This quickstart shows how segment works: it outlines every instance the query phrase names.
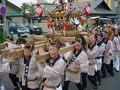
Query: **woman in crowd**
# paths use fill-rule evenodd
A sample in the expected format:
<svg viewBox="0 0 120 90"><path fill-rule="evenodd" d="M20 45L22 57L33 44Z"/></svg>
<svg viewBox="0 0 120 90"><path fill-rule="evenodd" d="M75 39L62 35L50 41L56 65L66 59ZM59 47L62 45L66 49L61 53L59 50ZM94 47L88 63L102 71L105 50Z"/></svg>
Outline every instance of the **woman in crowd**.
<svg viewBox="0 0 120 90"><path fill-rule="evenodd" d="M102 65L102 60L105 49L105 43L103 41L104 37L103 34L99 34L97 37L97 43L98 41L97 45L99 49L98 50L98 55L96 59L97 63L96 61L97 66L97 70L95 74L98 84L99 85L101 85L101 79L100 72Z"/></svg>
<svg viewBox="0 0 120 90"><path fill-rule="evenodd" d="M104 31L104 36L105 50L104 57L102 69L102 74L103 74L102 78L105 78L106 77L106 73L105 68L106 68L108 72L109 72L111 76L114 76L114 74L110 66L110 65L112 58L113 46L112 42L109 37L110 35L111 37L112 32L108 29L110 28L106 28ZM109 33L109 31L110 31L110 32Z"/></svg>
<svg viewBox="0 0 120 90"><path fill-rule="evenodd" d="M40 74L42 74L42 70L40 65L37 63L33 54L32 51L33 50L31 44L27 43L26 44L24 48L24 57L20 58L19 61L19 71L20 81L22 84L22 90L38 90L39 86L39 79L42 75ZM9 58L11 62L12 59L13 58Z"/></svg>
<svg viewBox="0 0 120 90"><path fill-rule="evenodd" d="M14 62L10 64L10 72L9 77L13 84L15 88L13 89L15 90L19 90L20 89L18 83L20 84L19 79L17 76L17 75L19 72L19 63L17 59L15 62L14 60ZM16 46L20 46L23 47L23 46L26 42L26 40L24 38L20 37L16 40ZM12 48L11 49L12 51Z"/></svg>
<svg viewBox="0 0 120 90"><path fill-rule="evenodd" d="M88 65L89 61L88 62L87 54L85 52L86 48L85 50L86 45L85 47L86 43L85 40L83 36L79 35L80 36L76 37L75 42L75 49L72 51L68 52L64 54L64 58L66 62L65 71L65 78L64 83L63 90L69 90L68 87L70 82L74 82L79 90L83 90L87 88L87 84L86 77L88 69ZM80 74L82 71L82 76L83 86L81 85L80 80Z"/></svg>
<svg viewBox="0 0 120 90"><path fill-rule="evenodd" d="M4 64L2 62L2 51L0 49L0 90L5 90L5 88L3 84L2 83L2 76L6 73L10 72L10 64L9 66L10 60L8 60L8 63Z"/></svg>
<svg viewBox="0 0 120 90"><path fill-rule="evenodd" d="M43 62L44 68L44 70L42 76L42 81L41 90L57 90L55 89L59 90L62 90L61 83L61 77L64 70L64 62L60 55L59 54L59 50L62 44L61 43L59 40L60 39L54 38L55 39L51 40L49 50L49 54L50 58L45 61L47 62Z"/></svg>
<svg viewBox="0 0 120 90"><path fill-rule="evenodd" d="M118 34L116 29L115 31L114 27L112 30L112 35L113 49L113 54L114 66L117 72L119 72L120 66L120 65L119 62L120 64L119 59L118 52L120 52L120 47Z"/></svg>
<svg viewBox="0 0 120 90"><path fill-rule="evenodd" d="M95 69L97 72L97 68L95 64L96 64L96 59L98 55L98 49L99 51L97 44L96 43L96 39L94 35L90 35L89 37L90 39L90 43L89 41L90 45L89 43L87 53L89 62L88 71L88 78L94 86L94 90L95 89L99 88L97 86L97 81L95 77Z"/></svg>

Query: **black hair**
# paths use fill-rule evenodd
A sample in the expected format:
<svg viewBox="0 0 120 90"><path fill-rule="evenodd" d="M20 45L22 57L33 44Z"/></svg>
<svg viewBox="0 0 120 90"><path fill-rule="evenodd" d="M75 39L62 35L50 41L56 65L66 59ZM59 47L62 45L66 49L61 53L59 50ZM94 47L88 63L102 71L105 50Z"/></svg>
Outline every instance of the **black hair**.
<svg viewBox="0 0 120 90"><path fill-rule="evenodd" d="M104 38L104 35L101 33L97 35L101 37Z"/></svg>
<svg viewBox="0 0 120 90"><path fill-rule="evenodd" d="M86 52L86 46L87 44L85 39L83 35L79 34L76 38L81 38L82 42L81 43L83 47L83 48Z"/></svg>
<svg viewBox="0 0 120 90"><path fill-rule="evenodd" d="M16 40L16 44L20 44L18 45L25 44L26 43L26 39L25 39L21 37L20 37Z"/></svg>
<svg viewBox="0 0 120 90"><path fill-rule="evenodd" d="M6 39L10 39L8 40L13 41L13 36L11 34L7 36Z"/></svg>
<svg viewBox="0 0 120 90"><path fill-rule="evenodd" d="M55 38L49 42L50 44L58 48L59 50L61 48L62 44L62 43L57 36L56 38Z"/></svg>

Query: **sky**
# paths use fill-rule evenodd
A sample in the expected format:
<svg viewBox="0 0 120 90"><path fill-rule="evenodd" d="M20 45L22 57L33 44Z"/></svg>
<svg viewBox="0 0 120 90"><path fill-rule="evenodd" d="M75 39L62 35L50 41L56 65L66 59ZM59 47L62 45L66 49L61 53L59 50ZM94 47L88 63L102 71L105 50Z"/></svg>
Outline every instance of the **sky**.
<svg viewBox="0 0 120 90"><path fill-rule="evenodd" d="M38 1L36 0L7 0L9 1L20 7L22 4L23 3L30 3L31 2L36 3ZM50 3L54 1L55 0L45 0Z"/></svg>

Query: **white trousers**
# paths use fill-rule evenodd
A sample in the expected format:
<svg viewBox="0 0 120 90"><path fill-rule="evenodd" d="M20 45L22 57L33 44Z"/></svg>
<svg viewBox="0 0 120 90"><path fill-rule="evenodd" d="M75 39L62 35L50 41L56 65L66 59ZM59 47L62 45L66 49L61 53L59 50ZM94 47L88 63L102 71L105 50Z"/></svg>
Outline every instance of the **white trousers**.
<svg viewBox="0 0 120 90"><path fill-rule="evenodd" d="M62 85L61 85L55 90L62 90Z"/></svg>
<svg viewBox="0 0 120 90"><path fill-rule="evenodd" d="M115 69L119 71L120 69L120 58L117 54L113 63L115 68Z"/></svg>
<svg viewBox="0 0 120 90"><path fill-rule="evenodd" d="M5 90L5 88L3 84L0 88L0 90Z"/></svg>

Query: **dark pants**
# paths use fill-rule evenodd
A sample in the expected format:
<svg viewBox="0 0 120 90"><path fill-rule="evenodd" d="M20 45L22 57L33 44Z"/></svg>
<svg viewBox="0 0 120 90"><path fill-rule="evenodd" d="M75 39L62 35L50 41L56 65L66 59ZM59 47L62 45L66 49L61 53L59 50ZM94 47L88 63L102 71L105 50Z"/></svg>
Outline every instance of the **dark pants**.
<svg viewBox="0 0 120 90"><path fill-rule="evenodd" d="M97 86L97 82L95 76L92 76L88 75L88 78L91 83L95 86Z"/></svg>
<svg viewBox="0 0 120 90"><path fill-rule="evenodd" d="M100 83L101 81L100 70L97 70L95 73L95 77L98 82Z"/></svg>
<svg viewBox="0 0 120 90"><path fill-rule="evenodd" d="M112 71L113 73L113 60L111 60L110 65Z"/></svg>
<svg viewBox="0 0 120 90"><path fill-rule="evenodd" d="M110 65L106 64L105 63L103 67L102 65L102 72L103 76L107 76L106 75L105 67L107 69L108 73L112 76L114 76L113 70L112 70Z"/></svg>
<svg viewBox="0 0 120 90"><path fill-rule="evenodd" d="M101 69L102 75L106 77L105 65L103 61L104 61L104 57L102 57L102 65Z"/></svg>
<svg viewBox="0 0 120 90"><path fill-rule="evenodd" d="M64 83L63 90L68 90L69 85L70 81L64 81ZM80 90L84 90L81 84L82 83L75 83L78 89Z"/></svg>
<svg viewBox="0 0 120 90"><path fill-rule="evenodd" d="M106 64L102 63L102 68L101 69L102 75L106 77L105 65Z"/></svg>
<svg viewBox="0 0 120 90"><path fill-rule="evenodd" d="M87 83L86 76L87 78L87 73L81 73L82 79L82 85L85 90L87 87Z"/></svg>
<svg viewBox="0 0 120 90"><path fill-rule="evenodd" d="M24 86L22 86L22 90L40 90L38 88L36 89L31 89Z"/></svg>
<svg viewBox="0 0 120 90"><path fill-rule="evenodd" d="M16 77L16 74L11 74L10 72L9 77L15 87L20 87L18 86L19 80L20 79Z"/></svg>

